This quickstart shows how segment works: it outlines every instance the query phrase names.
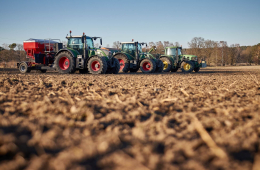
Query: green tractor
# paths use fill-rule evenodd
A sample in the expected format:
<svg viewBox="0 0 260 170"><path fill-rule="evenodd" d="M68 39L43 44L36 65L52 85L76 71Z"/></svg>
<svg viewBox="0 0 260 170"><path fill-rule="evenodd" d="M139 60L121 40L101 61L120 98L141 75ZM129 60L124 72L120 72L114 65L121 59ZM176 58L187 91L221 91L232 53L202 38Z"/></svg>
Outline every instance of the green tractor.
<svg viewBox="0 0 260 170"><path fill-rule="evenodd" d="M178 47L174 46L175 47L166 47L165 50L165 54L160 56L160 60L162 61L164 66L163 71L164 72L171 72L169 71L176 72L180 67L182 71L182 72L189 73L193 71L197 72L201 69L199 68L203 65L200 63L198 63L198 59L197 56L193 55L183 55L182 52L182 47Z"/></svg>
<svg viewBox="0 0 260 170"><path fill-rule="evenodd" d="M121 45L121 51L117 52L114 54L114 58L118 59L118 60L120 64L120 71L127 73L128 71L133 72L137 72L140 68L143 73L151 73L158 72L158 73L163 71L163 64L161 60L157 59L150 52L155 49L153 48L148 52L142 52L142 45L146 45L147 48L147 43L129 42L122 42Z"/></svg>
<svg viewBox="0 0 260 170"><path fill-rule="evenodd" d="M119 71L120 65L118 61L112 57L112 54L107 55L105 51L98 48L94 48L93 40L100 39L100 44L102 45L102 37L92 37L86 36L83 32L83 36L71 36L71 30L70 32L70 36L65 37L68 39L67 48L60 49L55 56L54 65L56 70L60 73L74 73L77 69L81 73L102 74L117 74Z"/></svg>

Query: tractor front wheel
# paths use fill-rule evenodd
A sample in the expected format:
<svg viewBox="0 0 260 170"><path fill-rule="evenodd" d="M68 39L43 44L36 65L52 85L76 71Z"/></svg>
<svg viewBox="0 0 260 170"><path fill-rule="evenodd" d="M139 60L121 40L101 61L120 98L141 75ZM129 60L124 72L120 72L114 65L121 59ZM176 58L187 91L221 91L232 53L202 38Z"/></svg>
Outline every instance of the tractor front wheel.
<svg viewBox="0 0 260 170"><path fill-rule="evenodd" d="M129 66L130 68L129 62L127 56L126 56L122 54L119 54L114 56L117 60L118 59L120 66L120 71L125 72L123 73L127 73L129 70Z"/></svg>
<svg viewBox="0 0 260 170"><path fill-rule="evenodd" d="M159 59L163 62L164 67L163 68L163 72L170 72L172 67L172 63L170 59L167 57L163 57Z"/></svg>
<svg viewBox="0 0 260 170"><path fill-rule="evenodd" d="M120 69L120 65L119 61L115 58L111 58L111 62L113 66L114 64L114 67L112 67L108 68L106 73L109 74L118 74L118 73Z"/></svg>
<svg viewBox="0 0 260 170"><path fill-rule="evenodd" d="M154 60L150 59L145 59L143 60L142 60L140 64L140 68L143 73L151 73L155 72L156 66L156 64Z"/></svg>
<svg viewBox="0 0 260 170"><path fill-rule="evenodd" d="M88 62L88 69L91 74L105 74L107 70L107 62L105 58L106 57L101 57L95 56L91 58L90 58Z"/></svg>
<svg viewBox="0 0 260 170"><path fill-rule="evenodd" d="M73 57L70 53L66 52L63 52L59 53L56 57L54 62L55 64L56 69L59 73L66 74L74 73L76 70L76 65L75 58L73 58Z"/></svg>
<svg viewBox="0 0 260 170"><path fill-rule="evenodd" d="M187 73L191 73L194 69L194 63L191 61L185 61L183 62L182 62L181 66L182 72Z"/></svg>
<svg viewBox="0 0 260 170"><path fill-rule="evenodd" d="M157 60L156 67L156 68L155 72L160 73L163 71L164 67L164 65L162 61L161 60Z"/></svg>
<svg viewBox="0 0 260 170"><path fill-rule="evenodd" d="M24 73L22 74L26 73L29 73L31 71L30 66L29 68L26 62L23 62L19 64L19 69L20 73Z"/></svg>

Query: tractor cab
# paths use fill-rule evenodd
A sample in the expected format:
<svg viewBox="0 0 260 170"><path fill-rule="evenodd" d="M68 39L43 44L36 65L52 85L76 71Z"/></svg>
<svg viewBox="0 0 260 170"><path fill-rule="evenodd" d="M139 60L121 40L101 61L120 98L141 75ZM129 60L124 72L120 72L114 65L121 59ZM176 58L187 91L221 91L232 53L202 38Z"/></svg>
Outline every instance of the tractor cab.
<svg viewBox="0 0 260 170"><path fill-rule="evenodd" d="M182 47L178 47L174 46L176 47L166 47L165 50L165 55L172 56L181 56L182 54Z"/></svg>
<svg viewBox="0 0 260 170"><path fill-rule="evenodd" d="M142 53L142 47L140 43L136 42L123 42L121 43L122 47L121 45L121 50L126 53L131 55L136 58L136 52L137 50L139 54Z"/></svg>
<svg viewBox="0 0 260 170"><path fill-rule="evenodd" d="M94 37L86 36L84 32L82 36L71 36L71 30L70 32L70 36L65 37L68 39L67 48L77 51L80 55L84 55L85 58L84 52L84 48L86 50L95 50L94 45L94 44L93 40L97 40L98 38L100 39L100 43L102 46L102 39L101 37ZM87 52L86 54L88 54Z"/></svg>

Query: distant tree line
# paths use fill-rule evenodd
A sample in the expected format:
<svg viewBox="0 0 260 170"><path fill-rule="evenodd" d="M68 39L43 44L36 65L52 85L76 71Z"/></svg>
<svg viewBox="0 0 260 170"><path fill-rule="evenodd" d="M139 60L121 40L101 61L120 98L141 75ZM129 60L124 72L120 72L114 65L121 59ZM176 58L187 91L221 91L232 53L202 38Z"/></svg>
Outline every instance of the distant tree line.
<svg viewBox="0 0 260 170"><path fill-rule="evenodd" d="M256 45L252 46L241 46L238 44L234 44L228 45L226 41L220 41L206 40L201 37L194 37L188 44L189 48L183 49L183 54L189 54L198 56L199 60L203 59L206 60L207 64L215 66L217 65L221 66L222 65L236 65L240 63L246 63L250 65L253 64L260 64L260 43ZM164 54L165 47L172 46L181 46L178 42L173 43L168 41L160 41L156 42L149 42L147 48L144 46L142 51L149 51L154 45L157 49L151 53L156 54ZM120 49L121 46L119 41L115 41L112 47L115 48Z"/></svg>
<svg viewBox="0 0 260 170"><path fill-rule="evenodd" d="M6 44L2 44L4 45L0 46L0 61L1 63L4 62L17 61L18 62L26 60L26 53L23 48L23 45L21 44L17 44L13 43L13 44L8 45Z"/></svg>
<svg viewBox="0 0 260 170"><path fill-rule="evenodd" d="M240 63L255 64L260 64L260 42L256 45L252 46L241 46L238 44L234 44L228 45L226 41L220 41L206 40L201 37L194 37L188 44L189 48L183 49L183 54L190 54L198 56L199 59L205 59L208 65L235 65ZM18 61L17 62L26 60L26 54L23 48L23 44L16 44L14 43L9 45L7 44L3 44L0 47L0 62ZM157 48L151 53L156 54L164 54L165 47L172 46L181 46L178 42L173 43L168 41L160 41L156 42L151 42L147 43L147 47L143 45L143 52L148 51L154 46ZM121 49L120 41L115 41L112 46L114 48ZM95 44L95 48L99 46L99 44ZM109 47L109 43L107 46Z"/></svg>

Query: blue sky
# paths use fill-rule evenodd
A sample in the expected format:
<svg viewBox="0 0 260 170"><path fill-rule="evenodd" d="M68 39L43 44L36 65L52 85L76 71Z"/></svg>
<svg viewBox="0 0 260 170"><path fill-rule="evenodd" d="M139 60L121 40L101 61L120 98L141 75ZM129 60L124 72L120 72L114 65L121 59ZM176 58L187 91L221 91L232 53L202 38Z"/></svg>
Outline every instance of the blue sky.
<svg viewBox="0 0 260 170"><path fill-rule="evenodd" d="M152 42L163 41L178 42L184 47L188 47L188 43L194 37L201 37L216 41L227 41L228 44L253 45L260 43L260 0L220 0L216 1L202 0L184 0L180 1L170 0L94 0L69 0L43 0L15 0L11 1L5 0L1 0L0 13L0 46L4 43L10 44L14 42L19 44L30 38L38 38L40 39L49 38L65 40L65 36L72 30L72 35L80 35L84 32L90 36L101 36L103 39L103 47L110 43L110 47L114 41L131 41L131 39L142 42Z"/></svg>

